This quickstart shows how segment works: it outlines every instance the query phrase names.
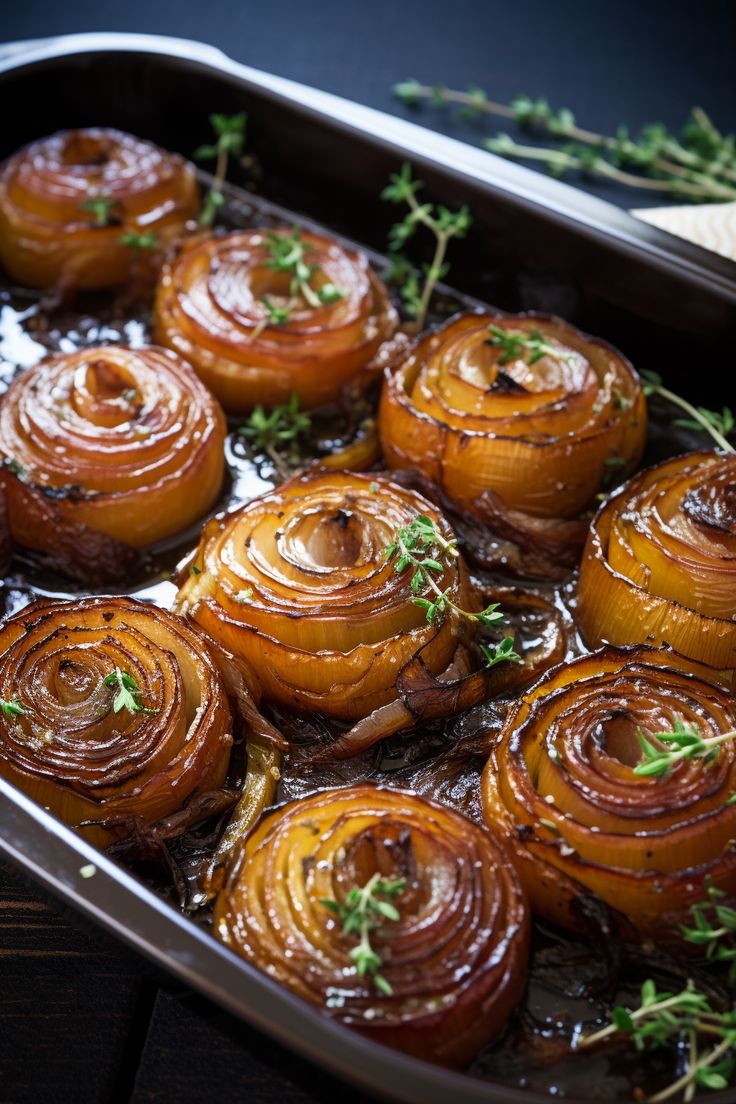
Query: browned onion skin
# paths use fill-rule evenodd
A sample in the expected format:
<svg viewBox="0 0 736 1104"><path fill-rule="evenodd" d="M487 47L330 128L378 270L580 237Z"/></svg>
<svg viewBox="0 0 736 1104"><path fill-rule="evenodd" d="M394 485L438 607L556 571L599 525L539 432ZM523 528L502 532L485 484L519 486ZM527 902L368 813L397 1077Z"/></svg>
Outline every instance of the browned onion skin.
<svg viewBox="0 0 736 1104"><path fill-rule="evenodd" d="M266 230L251 230L187 242L176 258L164 266L158 288L155 311L155 340L185 356L229 413L244 413L259 404L269 407L288 401L293 392L298 394L302 408L314 408L337 400L348 383L360 390L367 386L380 370L379 351L396 329L397 317L384 286L372 270L365 255L347 248L331 238L302 230L301 239L308 244L307 262L316 266L311 282L314 289L331 282L344 296L336 302L312 308L305 302L289 307L289 320L284 324L266 324L268 316L263 297L278 306L288 303L290 274L271 270Z"/></svg>
<svg viewBox="0 0 736 1104"><path fill-rule="evenodd" d="M23 715L0 716L0 774L100 846L178 811L191 797L220 788L227 772L232 742L232 718L225 689L205 639L189 625L162 609L127 598L93 598L70 601L35 602L0 627L0 698L22 702ZM118 667L134 678L141 692L140 702L155 713L113 712L116 688L104 685L104 678Z"/></svg>
<svg viewBox="0 0 736 1104"><path fill-rule="evenodd" d="M481 1046L500 1032L524 988L528 953L529 923L525 899L510 857L498 839L453 811L406 792L363 785L322 792L280 808L265 819L243 847L239 861L215 905L214 932L221 940L283 985L338 1020L377 1041L445 1065L459 1066L470 1060ZM403 879L407 884L395 902L401 918L372 932L371 943L384 960L381 971L394 991L390 997L377 992L370 978L359 978L348 954L357 938L343 935L341 924L320 899L343 901L351 888L364 886L376 872L386 879Z"/></svg>
<svg viewBox="0 0 736 1104"><path fill-rule="evenodd" d="M119 240L124 232L154 233L162 246L183 232L186 221L196 216L199 202L195 170L182 158L143 140L109 127L65 131L46 137L17 152L0 168L0 260L11 278L28 287L46 288L58 285L71 285L81 288L103 288L123 283L130 277L133 266L146 261ZM99 196L114 201L107 225L95 225L95 215L79 205Z"/></svg>
<svg viewBox="0 0 736 1104"><path fill-rule="evenodd" d="M482 790L485 820L506 835L513 848L535 912L567 927L577 926L573 901L581 894L594 893L617 912L625 933L677 942L691 905L706 898L706 878L731 896L736 893L736 806L727 804L736 790L736 745L730 740L719 746L714 763L701 758L677 762L665 776L638 776L633 772L642 755L637 732L640 727L648 738L655 732L671 730L676 717L697 725L705 739L736 727L736 701L727 692L690 674L672 652L643 648L616 649L609 647L552 669L516 703L483 773Z"/></svg>
<svg viewBox="0 0 736 1104"><path fill-rule="evenodd" d="M608 344L585 335L560 319L542 315L504 315L477 312L458 315L423 337L395 368L387 368L379 413L379 430L384 453L391 468L418 468L453 501L472 510L484 491L493 491L507 507L538 518L571 518L591 503L614 459L633 470L641 455L646 437L646 403L636 374L627 360ZM546 341L560 350L563 360L546 354L531 365L520 359L500 366L501 350L488 344L491 323L513 332L538 330Z"/></svg>
<svg viewBox="0 0 736 1104"><path fill-rule="evenodd" d="M18 544L41 551L55 549L65 526L82 525L138 549L177 533L203 516L219 498L224 476L225 418L218 404L183 360L168 350L150 347L136 349L108 346L54 356L18 375L0 402L0 455L6 465L2 475L12 537Z"/></svg>
<svg viewBox="0 0 736 1104"><path fill-rule="evenodd" d="M234 655L241 656L257 675L265 697L298 710L316 710L341 719L355 719L396 698L396 680L402 665L422 648L424 661L434 674L447 667L468 630L453 617L445 617L439 625L427 625L425 612L412 603L411 572L398 573L383 553L397 531L422 513L434 519L447 539L453 534L437 510L419 495L378 476L319 470L293 479L228 516L215 519L204 528L191 573L180 590L176 606ZM463 609L480 609L461 559L456 560L436 580Z"/></svg>
<svg viewBox="0 0 736 1104"><path fill-rule="evenodd" d="M702 451L671 459L637 475L603 504L591 526L581 566L576 618L590 647L606 641L616 644L638 643L667 644L689 660L693 670L735 688L736 684L736 454Z"/></svg>

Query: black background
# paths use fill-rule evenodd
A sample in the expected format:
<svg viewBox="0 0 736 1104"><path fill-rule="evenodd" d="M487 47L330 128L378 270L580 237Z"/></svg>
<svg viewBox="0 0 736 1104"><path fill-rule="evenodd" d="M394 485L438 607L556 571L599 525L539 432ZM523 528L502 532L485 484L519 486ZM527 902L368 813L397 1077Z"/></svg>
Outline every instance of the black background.
<svg viewBox="0 0 736 1104"><path fill-rule="evenodd" d="M391 84L407 77L459 88L475 82L496 99L506 100L521 91L571 109L583 126L610 131L623 121L633 129L655 119L678 128L691 105L701 104L724 130L736 126L736 7L731 0L602 3L595 0L493 0L368 0L360 5L346 0L246 0L119 0L115 3L86 0L16 2L0 16L0 37L7 40L89 30L139 31L202 39L223 49L235 59L400 114L412 114L390 95ZM162 981L130 954L45 903L9 870L0 867L0 1099L5 1104L117 1101L196 1102L230 1097L254 1104L328 1101L347 1094L357 1104L363 1099L195 997ZM500 120L471 125L455 123L451 114L423 110L415 118L469 140L509 127ZM589 183L584 186L624 206L652 203L651 195Z"/></svg>

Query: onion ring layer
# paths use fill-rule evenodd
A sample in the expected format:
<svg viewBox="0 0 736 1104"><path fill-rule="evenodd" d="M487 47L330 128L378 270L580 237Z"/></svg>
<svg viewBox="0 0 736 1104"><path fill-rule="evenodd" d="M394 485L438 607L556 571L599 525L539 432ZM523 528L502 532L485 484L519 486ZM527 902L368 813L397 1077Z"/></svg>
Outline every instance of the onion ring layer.
<svg viewBox="0 0 736 1104"><path fill-rule="evenodd" d="M67 602L36 602L0 627L0 696L4 702L19 703L22 712L0 712L0 774L100 846L132 832L135 826L151 825L181 808L190 797L221 787L226 774L232 741L232 717L223 683L204 639L186 623L163 610L128 598L96 598ZM121 686L113 679L116 670L133 679L140 711L114 707Z"/></svg>
<svg viewBox="0 0 736 1104"><path fill-rule="evenodd" d="M562 320L546 316L474 313L459 315L421 339L396 367L387 369L379 416L379 429L385 457L392 468L418 468L452 500L470 508L485 490L495 492L507 507L538 517L573 517L591 502L612 462L633 468L640 458L646 435L646 403L635 372L626 359L606 343L586 336ZM553 352L534 358L523 350L517 359L506 360L502 350L489 344L490 324L517 335L537 332Z"/></svg>
<svg viewBox="0 0 736 1104"><path fill-rule="evenodd" d="M306 258L314 268L310 283L316 289L331 284L342 294L340 299L314 307L290 293L290 274L269 268L268 232L257 229L187 242L173 261L163 267L156 300L155 340L185 356L228 412L242 413L259 404L273 406L288 401L293 392L298 394L302 408L312 408L336 401L348 382L363 390L380 370L372 365L381 346L396 330L397 318L385 288L371 269L365 255L349 249L333 239L310 232L302 231L301 240L308 246ZM267 303L277 307L288 305L288 322L270 324Z"/></svg>
<svg viewBox="0 0 736 1104"><path fill-rule="evenodd" d="M524 986L528 948L528 916L517 874L504 847L490 834L455 812L407 792L364 786L325 791L279 809L264 820L245 845L238 864L216 903L214 931L221 940L289 989L368 1037L442 1064L462 1065L502 1029ZM405 887L395 902L401 919L381 925L372 935L372 944L383 959L381 971L393 991L388 995L375 990L369 977L359 976L349 955L357 937L343 934L340 921L322 902L328 898L343 903L351 888L364 886L376 873L388 880L402 880Z"/></svg>
<svg viewBox="0 0 736 1104"><path fill-rule="evenodd" d="M482 792L486 822L505 833L520 860L520 871L536 912L566 926L575 926L574 899L593 892L621 915L623 927L645 937L676 939L691 905L706 898L706 878L733 896L736 891L736 806L728 803L736 789L736 742L723 742L712 761L705 758L681 759L661 776L636 775L634 769L642 758L639 730L653 743L653 733L671 731L676 718L697 726L704 739L732 730L736 724L736 702L727 692L690 674L667 650L607 648L550 670L515 706L483 773Z"/></svg>
<svg viewBox="0 0 736 1104"><path fill-rule="evenodd" d="M81 288L102 288L126 282L136 259L134 250L119 239L127 232L154 234L162 246L181 233L187 220L196 216L199 203L195 170L178 155L161 149L151 143L111 128L93 128L60 132L36 142L9 158L0 170L0 260L11 277L26 286L42 288L69 283ZM97 200L103 201L101 221L85 205Z"/></svg>
<svg viewBox="0 0 736 1104"><path fill-rule="evenodd" d="M242 656L257 675L266 697L299 710L316 710L343 719L360 718L397 697L396 679L404 664L421 649L424 664L435 675L446 668L467 631L452 614L436 625L427 624L424 612L412 602L411 571L396 572L384 553L399 529L411 523L419 513L431 517L447 540L453 535L438 510L416 493L375 476L323 470L296 478L231 514L206 525L191 573L179 593L178 607L233 654ZM436 583L463 609L480 609L461 559L446 564Z"/></svg>
<svg viewBox="0 0 736 1104"><path fill-rule="evenodd" d="M587 643L593 647L605 640L616 645L634 643L667 644L692 661L692 669L736 688L736 454L702 451L671 459L637 475L603 504L592 524L581 565L577 618Z"/></svg>
<svg viewBox="0 0 736 1104"><path fill-rule="evenodd" d="M19 544L39 550L53 549L58 540L55 524L79 523L138 548L172 535L198 520L215 502L223 485L225 421L222 411L186 363L167 350L152 347L137 349L109 346L55 356L18 375L0 403L0 454L7 464L3 475L12 535ZM50 521L44 525L35 506L40 497Z"/></svg>

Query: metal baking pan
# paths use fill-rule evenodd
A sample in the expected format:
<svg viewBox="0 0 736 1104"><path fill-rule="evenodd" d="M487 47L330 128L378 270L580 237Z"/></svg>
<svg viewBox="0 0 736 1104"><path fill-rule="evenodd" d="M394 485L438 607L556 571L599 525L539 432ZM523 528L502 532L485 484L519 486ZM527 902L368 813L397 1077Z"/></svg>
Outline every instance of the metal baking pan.
<svg viewBox="0 0 736 1104"><path fill-rule="evenodd" d="M210 112L249 112L249 148L259 157L263 195L371 248L381 250L393 213L378 197L387 177L405 158L412 162L430 194L451 205L468 203L474 217L474 232L453 251L453 284L462 291L505 310L550 310L622 347L640 368L657 368L686 393L694 365L701 402L718 391L720 357L736 335L736 265L642 223L603 201L400 119L232 62L215 48L175 39L123 34L89 34L0 46L0 101L4 107L0 157L56 129L90 125L114 125L188 155L206 131ZM273 1037L373 1095L408 1103L548 1104L550 1097L451 1073L374 1044L327 1019L243 961L21 793L0 779L0 852L53 893L194 988ZM733 1093L709 1093L712 1104L727 1104ZM93 862L95 876L84 878L79 870Z"/></svg>

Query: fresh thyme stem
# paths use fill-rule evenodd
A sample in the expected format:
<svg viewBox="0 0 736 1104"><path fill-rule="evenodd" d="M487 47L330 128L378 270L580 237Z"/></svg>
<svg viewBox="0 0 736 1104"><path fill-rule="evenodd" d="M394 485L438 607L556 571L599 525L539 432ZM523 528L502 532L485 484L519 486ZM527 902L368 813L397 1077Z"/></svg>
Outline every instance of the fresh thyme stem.
<svg viewBox="0 0 736 1104"><path fill-rule="evenodd" d="M524 160L544 161L555 175L562 175L569 170L589 172L627 186L669 194L673 193L699 200L714 200L731 201L736 199L736 189L713 181L704 184L689 180L683 180L674 185L672 181L651 178L627 172L610 163L602 156L583 156L565 149L549 149L517 143L508 135L500 135L494 138L484 139L483 146L490 151L506 157Z"/></svg>
<svg viewBox="0 0 736 1104"><path fill-rule="evenodd" d="M687 413L694 423L710 435L721 449L728 452L736 451L725 435L729 428L733 428L734 420L730 410L724 408L723 413L719 414L701 407L696 407L679 395L664 386L661 378L656 372L646 371L641 374L644 381L644 392L647 397L656 394L669 401Z"/></svg>
<svg viewBox="0 0 736 1104"><path fill-rule="evenodd" d="M421 330L425 322L431 298L437 284L447 273L449 268L445 259L450 239L464 237L472 222L468 209L463 207L454 212L443 206L419 202L415 194L423 186L422 182L413 179L410 164L404 163L400 172L391 176L390 183L381 194L382 199L398 204L405 203L409 208L409 212L402 221L391 227L389 246L394 263L391 278L400 285L405 308L415 320L415 329ZM434 253L431 264L423 266L424 281L420 291L420 274L401 251L420 225L429 230L435 238Z"/></svg>
<svg viewBox="0 0 736 1104"><path fill-rule="evenodd" d="M556 139L564 139L590 149L545 150L518 144L505 134L488 141L486 147L505 156L546 161L552 170L561 173L571 168L595 173L627 185L697 199L729 200L736 197L736 156L733 139L720 133L702 108L694 106L680 140L659 123L645 127L637 140L630 137L627 128L619 127L615 135L606 135L578 126L569 109L552 110L546 100L520 95L508 104L489 99L482 89L475 87L463 91L425 85L415 80L407 80L394 86L394 93L407 104L415 105L424 100L437 107L457 103L465 115L489 115L514 120L520 124L535 127ZM621 171L620 164L629 164L654 175L654 180ZM603 152L611 156L611 162L604 159ZM655 174L662 174L666 179L657 179Z"/></svg>

